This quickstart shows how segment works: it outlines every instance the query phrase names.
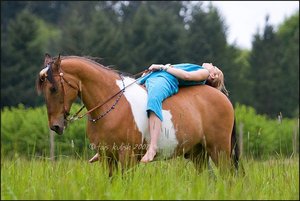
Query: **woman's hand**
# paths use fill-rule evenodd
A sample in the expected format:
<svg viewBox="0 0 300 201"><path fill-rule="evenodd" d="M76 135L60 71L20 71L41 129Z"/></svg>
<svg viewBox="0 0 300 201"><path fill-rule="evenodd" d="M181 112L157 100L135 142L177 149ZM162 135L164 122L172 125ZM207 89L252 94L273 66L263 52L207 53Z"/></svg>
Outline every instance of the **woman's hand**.
<svg viewBox="0 0 300 201"><path fill-rule="evenodd" d="M164 65L160 64L152 64L148 69L151 71L155 71L162 70L164 69Z"/></svg>

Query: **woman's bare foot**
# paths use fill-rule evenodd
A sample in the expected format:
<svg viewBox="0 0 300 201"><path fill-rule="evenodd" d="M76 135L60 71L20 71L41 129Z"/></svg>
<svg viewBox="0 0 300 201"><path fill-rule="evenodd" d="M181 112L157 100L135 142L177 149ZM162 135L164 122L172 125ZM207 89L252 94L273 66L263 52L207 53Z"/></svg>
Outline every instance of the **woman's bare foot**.
<svg viewBox="0 0 300 201"><path fill-rule="evenodd" d="M149 147L146 153L142 158L140 162L147 163L153 161L154 158L156 154L158 146L157 148L157 145L158 139L161 131L162 123L158 116L153 112L151 112L150 115L149 119L150 137L151 135L150 143Z"/></svg>
<svg viewBox="0 0 300 201"><path fill-rule="evenodd" d="M91 163L92 163L99 160L99 154L97 153L88 161Z"/></svg>
<svg viewBox="0 0 300 201"><path fill-rule="evenodd" d="M156 154L156 150L154 149L150 149L150 147L144 156L143 156L140 162L147 163L153 161L154 158Z"/></svg>

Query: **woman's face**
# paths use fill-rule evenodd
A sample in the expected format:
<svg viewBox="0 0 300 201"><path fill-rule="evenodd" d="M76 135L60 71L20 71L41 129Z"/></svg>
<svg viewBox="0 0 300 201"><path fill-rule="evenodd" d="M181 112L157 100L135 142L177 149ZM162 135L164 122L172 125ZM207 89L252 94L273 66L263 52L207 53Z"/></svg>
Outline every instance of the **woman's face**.
<svg viewBox="0 0 300 201"><path fill-rule="evenodd" d="M219 71L220 71L217 67L212 65L212 63L203 63L202 66L208 70L210 74L209 75L208 80L213 80L219 77Z"/></svg>
<svg viewBox="0 0 300 201"><path fill-rule="evenodd" d="M208 70L210 71L215 67L211 64L213 63L203 63L202 66Z"/></svg>

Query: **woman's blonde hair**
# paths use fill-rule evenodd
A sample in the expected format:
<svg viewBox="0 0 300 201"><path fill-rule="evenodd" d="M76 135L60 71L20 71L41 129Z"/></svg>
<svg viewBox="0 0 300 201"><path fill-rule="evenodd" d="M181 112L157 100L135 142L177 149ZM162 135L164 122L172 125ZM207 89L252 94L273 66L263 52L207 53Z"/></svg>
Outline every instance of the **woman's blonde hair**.
<svg viewBox="0 0 300 201"><path fill-rule="evenodd" d="M224 81L224 76L222 71L216 67L215 66L216 70L216 74L217 76L213 79L207 80L207 84L215 88L216 88L222 92L227 96L229 96L229 94L225 86Z"/></svg>

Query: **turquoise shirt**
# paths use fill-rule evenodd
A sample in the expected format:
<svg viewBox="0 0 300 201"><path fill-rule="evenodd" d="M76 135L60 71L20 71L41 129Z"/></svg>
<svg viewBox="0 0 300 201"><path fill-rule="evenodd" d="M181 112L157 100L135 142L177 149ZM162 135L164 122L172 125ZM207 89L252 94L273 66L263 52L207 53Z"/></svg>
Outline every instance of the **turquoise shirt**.
<svg viewBox="0 0 300 201"><path fill-rule="evenodd" d="M144 84L147 79L151 77L163 77L167 79L170 83L172 85L176 88L178 86L187 86L198 85L202 85L206 83L206 80L200 81L188 81L177 78L173 75L165 71L154 71L156 72L152 72L145 76L140 78L139 82L140 84ZM204 67L199 65L188 63L183 63L181 64L177 64L171 65L175 68L181 69L187 71L187 72L196 71L200 69L205 69Z"/></svg>
<svg viewBox="0 0 300 201"><path fill-rule="evenodd" d="M205 69L204 67L199 65L187 63L182 63L184 64L179 64L171 65L175 68L181 69L184 70L188 72L196 71L200 69ZM179 84L177 85L182 86L187 86L198 85L202 85L206 83L206 80L198 81L188 81L180 79L178 79Z"/></svg>
<svg viewBox="0 0 300 201"><path fill-rule="evenodd" d="M162 108L162 102L167 98L178 92L179 86L184 86L199 85L205 84L206 80L200 81L188 81L182 80L177 78L171 74L165 71L155 71L148 74L143 77L139 78L138 83L141 84L145 84L147 89L148 96L147 105L147 111L149 116L149 111L153 111L161 121L163 121ZM171 65L175 68L181 69L189 72L194 71L201 69L204 69L204 67L195 64L183 63L184 64L179 64Z"/></svg>

